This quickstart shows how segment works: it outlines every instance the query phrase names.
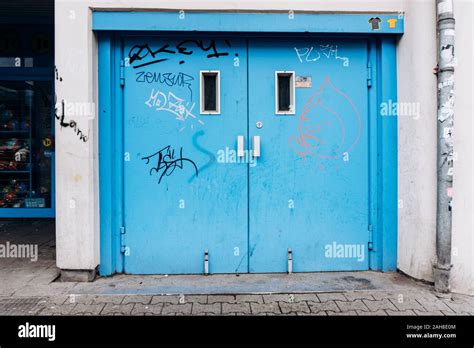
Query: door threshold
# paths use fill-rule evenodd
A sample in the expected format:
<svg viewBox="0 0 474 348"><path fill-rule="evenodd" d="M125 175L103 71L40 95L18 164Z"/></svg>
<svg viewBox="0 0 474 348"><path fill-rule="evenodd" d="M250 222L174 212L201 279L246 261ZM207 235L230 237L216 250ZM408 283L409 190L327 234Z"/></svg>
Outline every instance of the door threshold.
<svg viewBox="0 0 474 348"><path fill-rule="evenodd" d="M134 275L118 274L111 277L99 278L92 283L78 283L74 288L75 294L130 295L198 295L221 294L261 294L284 293L344 292L355 291L397 291L412 288L415 281L399 273L385 273L370 271L357 271L353 272L328 272L281 274L237 274L199 275Z"/></svg>

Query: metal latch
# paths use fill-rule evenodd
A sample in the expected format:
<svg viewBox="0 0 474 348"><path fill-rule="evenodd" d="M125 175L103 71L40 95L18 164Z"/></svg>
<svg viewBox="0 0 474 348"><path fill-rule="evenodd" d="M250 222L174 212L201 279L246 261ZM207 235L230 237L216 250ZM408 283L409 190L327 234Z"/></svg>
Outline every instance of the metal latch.
<svg viewBox="0 0 474 348"><path fill-rule="evenodd" d="M293 260L292 252L291 248L288 248L287 256L288 262L288 274L291 274L292 272L292 258Z"/></svg>
<svg viewBox="0 0 474 348"><path fill-rule="evenodd" d="M207 275L209 274L209 253L207 248L204 253L204 274Z"/></svg>

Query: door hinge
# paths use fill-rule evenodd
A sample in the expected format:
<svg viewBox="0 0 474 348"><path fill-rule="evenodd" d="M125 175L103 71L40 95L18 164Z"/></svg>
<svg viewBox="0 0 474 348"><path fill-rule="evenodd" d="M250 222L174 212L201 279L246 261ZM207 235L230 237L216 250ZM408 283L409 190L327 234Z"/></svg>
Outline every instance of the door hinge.
<svg viewBox="0 0 474 348"><path fill-rule="evenodd" d="M367 67L367 85L369 88L372 87L372 66L371 62L368 62Z"/></svg>
<svg viewBox="0 0 474 348"><path fill-rule="evenodd" d="M125 84L125 78L124 74L125 64L124 60L121 60L120 65L120 86L124 86Z"/></svg>
<svg viewBox="0 0 474 348"><path fill-rule="evenodd" d="M124 226L120 227L120 237L121 253L125 253L126 249L125 240L125 235L126 231Z"/></svg>
<svg viewBox="0 0 474 348"><path fill-rule="evenodd" d="M369 251L373 250L373 227L370 223L368 226L369 238L368 245L368 249Z"/></svg>

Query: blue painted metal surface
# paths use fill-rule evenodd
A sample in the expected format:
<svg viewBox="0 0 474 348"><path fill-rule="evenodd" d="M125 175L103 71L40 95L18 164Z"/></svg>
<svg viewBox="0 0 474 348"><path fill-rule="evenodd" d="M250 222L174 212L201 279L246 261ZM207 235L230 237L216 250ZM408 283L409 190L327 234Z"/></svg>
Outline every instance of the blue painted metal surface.
<svg viewBox="0 0 474 348"><path fill-rule="evenodd" d="M93 15L93 30L102 30L159 31L191 31L244 32L281 32L322 33L397 34L402 34L404 30L404 15L399 13L363 14L338 14L286 12L250 12L246 13L218 12L171 11L157 12L125 12L95 11ZM374 21L379 25L374 29L372 25ZM123 23L127 23L125 29Z"/></svg>
<svg viewBox="0 0 474 348"><path fill-rule="evenodd" d="M220 35L196 36L173 34L166 39L162 36L122 36L102 32L99 43L99 73L101 213L101 274L106 275L117 272L140 273L204 273L204 250L209 250L210 273L287 272L287 248L293 249L293 271L353 270L372 269L390 271L396 269L397 203L397 118L382 118L378 107L383 100L396 100L396 69L395 42L390 37L337 39L323 38L277 39L250 37L244 40L229 32L230 47ZM296 88L296 115L275 115L274 74L276 70L294 70L299 77L311 77L311 88ZM221 70L221 115L199 115L199 70ZM252 136L261 136L261 156L257 163L218 163L232 161L232 150L236 150L238 134L245 136L245 150L252 150ZM121 249L121 226L125 232ZM367 86L367 78L371 76L371 88ZM257 121L262 121L262 128L256 128ZM224 150L224 157L218 158L220 150ZM132 23L140 18L132 15Z"/></svg>
<svg viewBox="0 0 474 348"><path fill-rule="evenodd" d="M114 71L117 71L113 55L115 48L113 44L111 33L101 33L98 46L99 54L99 87L99 127L100 131L99 146L99 172L100 202L100 227L101 231L100 236L101 241L100 246L100 250L101 260L99 268L100 274L110 274L123 271L115 268L115 263L121 259L121 255L114 255L114 245L113 240L117 230L115 225L116 217L114 206L118 202L111 197L114 190L113 183L116 176L112 168L115 162L112 154L113 150L112 142L116 137L111 130L117 131L112 125L113 111L112 105L113 99L112 94L112 90L115 85L113 77Z"/></svg>
<svg viewBox="0 0 474 348"><path fill-rule="evenodd" d="M379 229L381 236L381 240L380 244L382 257L382 263L380 268L384 271L395 271L397 268L397 241L398 219L398 159L397 150L398 146L397 135L397 118L393 116L380 116L379 128L381 141L379 151L381 159L380 167L380 181L379 185L380 191L380 206ZM379 104L393 102L397 101L397 76L395 67L396 65L396 41L392 38L386 38L380 41L380 46L378 58L379 62L380 72L378 76L379 80Z"/></svg>
<svg viewBox="0 0 474 348"><path fill-rule="evenodd" d="M250 169L250 272L287 272L287 250L291 248L293 256L293 271L298 272L338 270L368 270L368 230L369 220L367 86L367 42L362 40L295 39L294 40L250 40L249 55L249 117L250 137L261 136L261 155L256 166ZM295 71L297 82L301 77L311 83L295 89L295 115L275 115L275 90L273 82L275 71ZM260 129L255 126L259 120L264 124Z"/></svg>
<svg viewBox="0 0 474 348"><path fill-rule="evenodd" d="M237 137L247 133L246 41L205 38L125 38L124 50L128 58L124 63L124 160L125 272L138 273L192 274L204 272L204 253L208 250L210 273L247 272L247 166L246 162L236 163ZM200 70L220 70L221 114L200 115ZM154 57L151 51L162 51Z"/></svg>

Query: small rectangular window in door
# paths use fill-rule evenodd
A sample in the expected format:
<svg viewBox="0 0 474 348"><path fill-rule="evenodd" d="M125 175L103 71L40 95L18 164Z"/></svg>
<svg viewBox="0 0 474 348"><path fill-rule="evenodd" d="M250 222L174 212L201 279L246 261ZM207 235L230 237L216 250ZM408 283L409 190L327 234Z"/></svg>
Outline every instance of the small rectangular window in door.
<svg viewBox="0 0 474 348"><path fill-rule="evenodd" d="M200 71L200 97L201 107L200 114L220 114L220 71Z"/></svg>
<svg viewBox="0 0 474 348"><path fill-rule="evenodd" d="M275 94L276 114L295 114L295 71L276 71L275 74Z"/></svg>

